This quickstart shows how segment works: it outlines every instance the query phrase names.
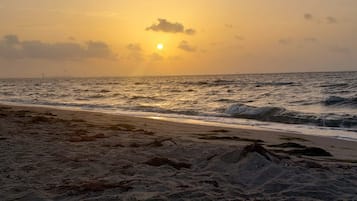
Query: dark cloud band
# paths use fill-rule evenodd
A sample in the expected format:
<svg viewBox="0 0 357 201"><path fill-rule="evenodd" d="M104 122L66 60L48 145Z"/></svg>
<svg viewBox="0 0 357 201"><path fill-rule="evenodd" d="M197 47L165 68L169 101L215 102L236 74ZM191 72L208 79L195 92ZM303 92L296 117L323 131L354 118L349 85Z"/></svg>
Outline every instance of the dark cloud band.
<svg viewBox="0 0 357 201"><path fill-rule="evenodd" d="M110 48L106 43L97 41L89 41L82 45L78 43L70 42L48 43L37 40L24 41L20 41L16 35L8 35L3 37L0 41L0 58L11 59L23 59L27 58L34 59L62 60L78 60L90 58L100 58L111 59L115 58L115 56Z"/></svg>

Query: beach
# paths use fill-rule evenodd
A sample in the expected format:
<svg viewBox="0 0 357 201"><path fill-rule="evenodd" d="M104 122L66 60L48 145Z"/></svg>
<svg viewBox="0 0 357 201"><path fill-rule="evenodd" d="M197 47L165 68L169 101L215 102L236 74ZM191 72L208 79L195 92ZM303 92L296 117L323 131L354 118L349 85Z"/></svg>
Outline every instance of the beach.
<svg viewBox="0 0 357 201"><path fill-rule="evenodd" d="M0 105L0 200L166 200L357 200L357 142L340 140L331 138L271 131L227 128L178 123L145 118L82 111L66 110L42 107Z"/></svg>

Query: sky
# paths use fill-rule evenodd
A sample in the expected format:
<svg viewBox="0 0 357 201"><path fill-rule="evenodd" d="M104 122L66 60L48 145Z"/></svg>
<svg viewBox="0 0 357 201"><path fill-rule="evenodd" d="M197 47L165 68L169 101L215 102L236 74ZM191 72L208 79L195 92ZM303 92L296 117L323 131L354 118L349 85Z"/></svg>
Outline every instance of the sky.
<svg viewBox="0 0 357 201"><path fill-rule="evenodd" d="M258 73L325 71L357 71L357 0L194 0L63 0L59 1L37 0L0 0L0 77L56 77L71 76L76 77L174 75ZM158 44L162 44L162 49L157 48Z"/></svg>

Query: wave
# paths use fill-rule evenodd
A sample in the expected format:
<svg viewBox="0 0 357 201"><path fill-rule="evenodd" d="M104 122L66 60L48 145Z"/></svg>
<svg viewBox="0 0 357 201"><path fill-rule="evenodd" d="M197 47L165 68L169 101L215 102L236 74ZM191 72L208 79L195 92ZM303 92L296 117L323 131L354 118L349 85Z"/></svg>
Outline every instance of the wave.
<svg viewBox="0 0 357 201"><path fill-rule="evenodd" d="M98 92L100 93L108 93L112 91L109 90L103 89Z"/></svg>
<svg viewBox="0 0 357 201"><path fill-rule="evenodd" d="M81 86L103 86L114 85L118 85L122 83L119 82L85 82L81 83Z"/></svg>
<svg viewBox="0 0 357 201"><path fill-rule="evenodd" d="M95 99L104 98L105 96L104 95L96 94L97 95L93 95L86 97L90 99Z"/></svg>
<svg viewBox="0 0 357 201"><path fill-rule="evenodd" d="M217 79L213 80L209 80L201 81L203 80L197 81L190 81L180 82L179 84L185 85L202 86L219 86L235 84L238 81L234 80Z"/></svg>
<svg viewBox="0 0 357 201"><path fill-rule="evenodd" d="M343 87L347 87L350 85L347 83L334 83L332 84L323 84L319 86L322 88L328 88Z"/></svg>
<svg viewBox="0 0 357 201"><path fill-rule="evenodd" d="M199 86L203 85L207 85L210 83L207 81L184 81L186 82L181 82L178 84L187 85L198 85Z"/></svg>
<svg viewBox="0 0 357 201"><path fill-rule="evenodd" d="M273 86L301 86L301 83L297 82L244 82L240 80L219 79L218 79L214 79L216 80L195 81L190 81L182 82L179 84L187 85L206 86L217 86L236 85L244 86L248 85L252 85L256 87Z"/></svg>
<svg viewBox="0 0 357 201"><path fill-rule="evenodd" d="M356 131L357 127L357 115L341 114L317 114L292 111L282 107L274 107L270 106L260 107L252 106L241 103L231 105L225 109L218 109L213 112L205 112L190 108L164 108L156 106L142 105L130 106L89 103L83 103L57 102L38 100L26 101L22 99L10 99L0 99L0 101L30 104L54 106L67 107L71 107L87 109L123 110L169 114L177 114L195 116L231 117L236 118L251 119L260 121L293 124L298 124L311 125L334 128L351 128L351 131ZM229 99L222 99L223 102L229 102Z"/></svg>
<svg viewBox="0 0 357 201"><path fill-rule="evenodd" d="M329 106L352 106L357 107L357 97L347 97L349 98L343 97L335 96L331 96L327 98L323 101L323 103L324 105Z"/></svg>
<svg viewBox="0 0 357 201"><path fill-rule="evenodd" d="M220 84L225 84L223 85L235 83L237 81L233 80L227 80L221 79L217 79L213 81L213 83Z"/></svg>
<svg viewBox="0 0 357 201"><path fill-rule="evenodd" d="M144 96L135 95L135 96L130 97L130 100L140 100L155 101L165 101L165 99L160 98L156 97Z"/></svg>
<svg viewBox="0 0 357 201"><path fill-rule="evenodd" d="M177 89L171 89L173 90L169 90L169 92L174 93L178 93L183 92L181 90Z"/></svg>
<svg viewBox="0 0 357 201"><path fill-rule="evenodd" d="M8 91L2 91L1 93L0 91L0 95L9 96L13 96L16 94L14 92Z"/></svg>
<svg viewBox="0 0 357 201"><path fill-rule="evenodd" d="M233 104L226 109L225 113L229 114L233 116L237 116L247 118L252 118L262 120L268 120L269 117L284 112L285 110L284 108L276 107L258 107L250 106L243 104Z"/></svg>
<svg viewBox="0 0 357 201"><path fill-rule="evenodd" d="M223 102L232 103L236 102L236 100L225 98L221 98L214 101L219 102Z"/></svg>
<svg viewBox="0 0 357 201"><path fill-rule="evenodd" d="M241 118L252 119L261 121L265 121L281 123L294 124L305 124L318 126L329 127L335 127L352 128L357 127L357 116L329 114L323 115L312 114L293 111L291 111L281 107L273 107L269 106L263 107L259 107L251 106L243 104L233 104L226 109L224 112L232 117Z"/></svg>
<svg viewBox="0 0 357 201"><path fill-rule="evenodd" d="M272 86L298 86L302 85L300 83L290 82L258 82L254 85L257 87Z"/></svg>

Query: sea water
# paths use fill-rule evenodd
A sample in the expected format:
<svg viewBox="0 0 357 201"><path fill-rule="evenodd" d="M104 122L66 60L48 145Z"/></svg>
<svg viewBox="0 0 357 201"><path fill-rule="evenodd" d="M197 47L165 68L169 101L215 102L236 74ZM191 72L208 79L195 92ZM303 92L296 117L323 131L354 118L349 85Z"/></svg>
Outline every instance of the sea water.
<svg viewBox="0 0 357 201"><path fill-rule="evenodd" d="M78 78L0 79L0 101L5 103L28 104L70 108L151 117L158 117L170 120L185 121L194 121L204 123L210 122L226 126L250 126L254 128L267 128L311 134L325 135L349 139L357 140L357 72L327 72L325 73L299 73L265 74L223 75L140 77Z"/></svg>

